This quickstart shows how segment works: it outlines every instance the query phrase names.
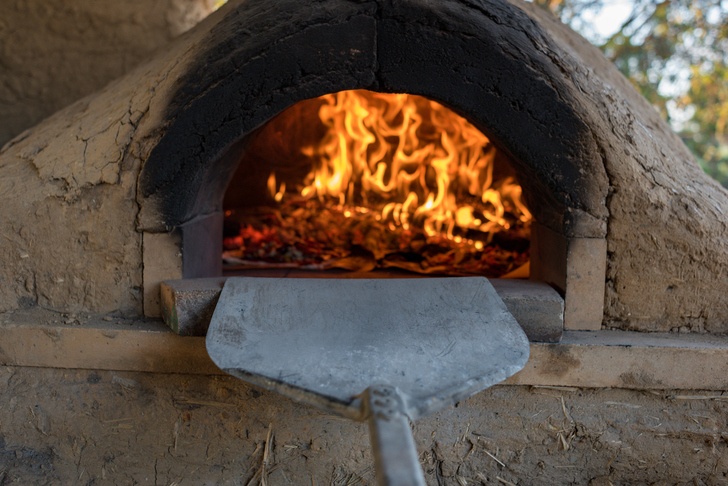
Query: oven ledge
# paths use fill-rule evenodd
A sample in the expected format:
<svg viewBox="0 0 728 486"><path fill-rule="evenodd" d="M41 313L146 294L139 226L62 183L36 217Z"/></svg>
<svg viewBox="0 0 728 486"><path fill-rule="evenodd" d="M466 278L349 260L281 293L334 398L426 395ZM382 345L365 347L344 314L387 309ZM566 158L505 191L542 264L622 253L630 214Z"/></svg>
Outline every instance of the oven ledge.
<svg viewBox="0 0 728 486"><path fill-rule="evenodd" d="M489 279L491 283L509 311L520 325L531 342L556 343L560 341L564 327L564 299L546 283L534 281L510 279ZM160 290L161 311L163 319L172 330L181 336L205 336L213 313L226 278L222 277L170 280L162 282ZM264 273L258 272L249 276L284 278L276 270ZM319 278L320 273L297 271L299 278Z"/></svg>
<svg viewBox="0 0 728 486"><path fill-rule="evenodd" d="M646 333L604 330L600 331L565 331L560 343L531 343L531 357L523 370L504 383L518 385L598 388L726 390L728 386L728 337L695 334ZM125 320L116 318L83 316L63 319L60 314L37 309L0 313L0 365L13 366L153 372L157 373L220 374L207 355L203 337L184 337L174 334L159 320Z"/></svg>

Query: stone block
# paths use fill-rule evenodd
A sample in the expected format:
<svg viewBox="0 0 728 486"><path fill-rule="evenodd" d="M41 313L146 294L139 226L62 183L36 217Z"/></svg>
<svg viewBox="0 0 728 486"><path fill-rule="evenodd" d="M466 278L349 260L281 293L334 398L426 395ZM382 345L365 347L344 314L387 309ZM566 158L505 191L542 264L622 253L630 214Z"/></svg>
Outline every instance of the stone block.
<svg viewBox="0 0 728 486"><path fill-rule="evenodd" d="M530 341L552 343L559 342L563 328L564 302L560 295L548 285L541 282L518 280L490 279L491 283L511 313L523 329ZM162 315L167 325L177 334L187 336L201 336L205 335L225 280L224 276L219 278L183 279L163 282L161 288Z"/></svg>
<svg viewBox="0 0 728 486"><path fill-rule="evenodd" d="M182 257L180 236L176 233L143 233L143 260L144 316L149 317L161 317L160 300L160 283L165 280L182 278Z"/></svg>
<svg viewBox="0 0 728 486"><path fill-rule="evenodd" d="M558 343L562 335L564 324L564 299L550 286L542 282L520 280L498 279L491 279L490 281L510 312L521 326L531 342Z"/></svg>
<svg viewBox="0 0 728 486"><path fill-rule="evenodd" d="M533 224L532 232L531 277L554 286L564 297L564 330L585 330L592 331L601 329L604 312L604 305L607 243L605 238L568 238L540 224Z"/></svg>
<svg viewBox="0 0 728 486"><path fill-rule="evenodd" d="M570 238L568 245L566 287L564 317L564 329L569 330L584 330L595 331L601 329L604 311L605 282L607 245L606 239L592 238Z"/></svg>
<svg viewBox="0 0 728 486"><path fill-rule="evenodd" d="M216 278L184 279L161 282L161 298L162 316L166 324L176 333L183 336L205 336L213 313L226 279L222 277Z"/></svg>

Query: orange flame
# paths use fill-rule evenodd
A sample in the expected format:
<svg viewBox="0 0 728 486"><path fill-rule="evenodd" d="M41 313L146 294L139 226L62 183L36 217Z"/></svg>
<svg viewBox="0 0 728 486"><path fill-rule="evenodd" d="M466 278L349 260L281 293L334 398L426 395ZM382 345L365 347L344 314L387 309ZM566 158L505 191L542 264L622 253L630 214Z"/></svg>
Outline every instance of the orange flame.
<svg viewBox="0 0 728 486"><path fill-rule="evenodd" d="M489 234L508 229L515 219L527 224L532 216L521 200L521 187L510 177L493 186L494 153L488 138L463 118L438 103L416 95L376 93L362 90L351 90L323 96L319 116L327 131L320 145L303 148L303 153L314 160L314 168L305 179L300 194L305 197L332 198L342 205L360 212L379 211L383 222L406 229L413 225L423 228L427 235L443 234L458 240L470 230ZM286 188L276 186L275 177L272 173L267 184L276 201L282 200Z"/></svg>

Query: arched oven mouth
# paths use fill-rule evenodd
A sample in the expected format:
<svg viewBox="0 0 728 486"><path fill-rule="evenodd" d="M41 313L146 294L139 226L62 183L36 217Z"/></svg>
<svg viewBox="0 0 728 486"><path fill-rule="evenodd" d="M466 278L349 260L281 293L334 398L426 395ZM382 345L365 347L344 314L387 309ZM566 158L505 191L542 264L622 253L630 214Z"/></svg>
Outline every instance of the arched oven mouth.
<svg viewBox="0 0 728 486"><path fill-rule="evenodd" d="M530 240L533 217L525 202L512 160L471 123L442 104L422 96L399 93L381 93L362 89L341 91L298 102L264 124L236 146L240 152L226 155L239 160L223 197L221 278L168 281L162 284L162 314L171 328L181 334L204 335L223 283L229 277L362 279L480 276L492 278L496 289L534 341L558 342L563 328L563 298L550 285L530 280ZM196 269L196 274L216 271L212 269ZM204 225L186 231L205 231Z"/></svg>
<svg viewBox="0 0 728 486"><path fill-rule="evenodd" d="M606 267L607 176L592 131L579 112L581 94L566 82L558 86L547 80L560 79L551 62L539 53L531 60L511 48L531 41L521 32L501 26L490 17L461 6L441 11L427 2L354 4L335 2L342 10L311 12L295 7L285 23L266 10L266 28L254 37L231 35L260 27L243 16L226 18L197 55L200 64L187 70L169 104L170 121L145 163L139 178L139 229L143 233L144 313L150 317L165 316L172 327L183 333L175 288L219 293L219 279L234 272L280 277L311 276L312 268L326 269L325 277L365 276L480 275L497 278L515 273L528 279L496 284L514 289L521 302L543 301L529 294L534 285L558 300L558 310L533 309L534 321L547 318L559 329L600 329L603 317ZM412 145L409 134L396 137L395 131L424 117L437 121L441 110L465 121L459 130L480 132L477 152L450 149L455 136L440 126L411 131L423 145ZM337 109L351 93L370 93L351 103L362 112L381 111L391 118L383 136L361 126L368 115L348 120ZM421 101L428 113L405 117L406 106L393 111L382 99L406 95ZM376 156L333 172L339 150ZM327 133L327 124L349 126L349 140ZM420 149L430 153L415 165L407 160ZM192 281L212 277L212 289ZM313 145L309 138L328 139L328 146ZM223 271L221 249L225 245L228 264ZM404 187L396 196L388 188L400 184ZM494 166L485 170L478 165L492 159ZM162 281L178 281L161 290ZM409 23L412 17L433 20ZM321 244L338 238L340 245ZM216 36L232 36L221 44Z"/></svg>
<svg viewBox="0 0 728 486"><path fill-rule="evenodd" d="M494 286L533 341L558 342L565 325L599 328L602 302L600 257L605 251L605 239L568 237L535 220L528 204L535 205L544 216L542 204L549 205L540 194L526 194L518 178L525 180L526 191L535 186L523 164L488 138L469 121L437 101L422 96L357 89L334 92L293 104L235 143L220 157L235 166L224 186L221 211L197 217L179 226L183 280L167 280L160 285L160 314L174 331L187 335L204 335L225 279L232 276L291 278L398 278L480 276L492 278ZM572 298L566 299L568 286Z"/></svg>

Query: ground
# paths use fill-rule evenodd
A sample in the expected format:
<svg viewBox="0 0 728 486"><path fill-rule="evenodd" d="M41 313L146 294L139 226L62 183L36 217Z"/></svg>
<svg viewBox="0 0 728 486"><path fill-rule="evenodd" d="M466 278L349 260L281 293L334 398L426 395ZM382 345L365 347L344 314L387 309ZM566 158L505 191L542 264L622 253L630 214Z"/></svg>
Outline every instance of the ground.
<svg viewBox="0 0 728 486"><path fill-rule="evenodd" d="M366 426L335 417L225 376L211 376L3 367L0 374L0 485L84 484L226 485L267 484L371 484L374 476ZM728 397L715 393L652 392L608 389L534 388L519 386L496 386L452 408L415 422L415 439L430 485L508 484L728 484L728 433L724 432L728 415Z"/></svg>

